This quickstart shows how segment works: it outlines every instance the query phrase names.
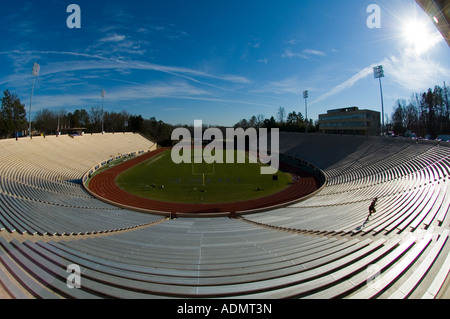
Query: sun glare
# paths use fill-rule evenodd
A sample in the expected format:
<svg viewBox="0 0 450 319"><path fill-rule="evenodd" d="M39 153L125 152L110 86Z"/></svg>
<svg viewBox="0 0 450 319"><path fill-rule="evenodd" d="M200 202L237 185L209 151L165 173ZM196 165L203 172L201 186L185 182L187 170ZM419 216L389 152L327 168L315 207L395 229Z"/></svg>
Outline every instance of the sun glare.
<svg viewBox="0 0 450 319"><path fill-rule="evenodd" d="M426 52L434 46L440 39L434 30L429 27L428 21L424 21L417 19L411 19L405 22L403 26L403 36L408 46L416 55L420 55Z"/></svg>

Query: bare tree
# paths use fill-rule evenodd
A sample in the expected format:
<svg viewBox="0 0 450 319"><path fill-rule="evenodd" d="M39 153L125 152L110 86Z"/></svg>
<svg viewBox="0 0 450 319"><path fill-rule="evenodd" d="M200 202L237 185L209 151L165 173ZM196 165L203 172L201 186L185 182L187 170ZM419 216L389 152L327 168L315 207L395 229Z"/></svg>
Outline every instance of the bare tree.
<svg viewBox="0 0 450 319"><path fill-rule="evenodd" d="M99 106L95 106L97 107L92 107L89 114L90 118L91 127L91 131L96 133L101 132L102 122L103 115L102 108Z"/></svg>
<svg viewBox="0 0 450 319"><path fill-rule="evenodd" d="M284 107L279 107L278 109L277 116L279 123L282 124L285 122L286 112Z"/></svg>

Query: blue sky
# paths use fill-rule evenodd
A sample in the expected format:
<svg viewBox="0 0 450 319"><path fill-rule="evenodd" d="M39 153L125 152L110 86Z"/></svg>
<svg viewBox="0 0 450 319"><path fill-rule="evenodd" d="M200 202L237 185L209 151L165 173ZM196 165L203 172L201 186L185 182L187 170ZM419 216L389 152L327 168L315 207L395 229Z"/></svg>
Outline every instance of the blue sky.
<svg viewBox="0 0 450 319"><path fill-rule="evenodd" d="M146 118L154 117L172 124L192 124L196 119L212 125L232 126L241 119L261 114L267 118L275 116L279 107L305 114L304 90L309 90L308 115L314 120L329 109L353 106L381 111L379 83L373 76L372 66L383 64L385 71L383 82L385 113L390 116L396 99L409 99L412 92L420 92L437 84L450 83L450 49L425 14L413 0L347 0L343 1L257 0L192 0L100 1L70 0L12 1L0 0L3 5L0 50L0 89L16 93L28 109L33 81L31 71L34 61L42 66L35 86L32 115L41 108L72 110L102 105L100 90L106 90L105 110L142 115ZM68 29L66 22L70 14L65 11L72 2L81 7L81 29ZM368 28L367 20L371 14L367 9L373 3L381 8L381 28Z"/></svg>

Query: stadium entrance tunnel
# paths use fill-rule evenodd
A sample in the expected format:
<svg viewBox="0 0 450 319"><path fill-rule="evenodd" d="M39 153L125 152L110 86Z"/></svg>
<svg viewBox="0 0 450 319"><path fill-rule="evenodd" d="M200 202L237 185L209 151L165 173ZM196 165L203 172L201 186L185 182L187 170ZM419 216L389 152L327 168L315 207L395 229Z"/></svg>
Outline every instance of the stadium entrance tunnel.
<svg viewBox="0 0 450 319"><path fill-rule="evenodd" d="M111 158L97 165L88 171L82 179L84 188L93 196L105 202L122 208L144 213L165 216L169 218L184 217L227 217L234 218L244 215L268 211L289 206L314 196L321 191L326 184L326 178L324 173L314 165L296 157L280 154L280 171L288 173L292 176L292 181L285 189L263 197L223 203L186 203L164 201L141 197L126 191L117 185L117 179L120 174L150 160L155 158L168 149L162 148L155 151L143 154L136 154L130 155L125 158Z"/></svg>

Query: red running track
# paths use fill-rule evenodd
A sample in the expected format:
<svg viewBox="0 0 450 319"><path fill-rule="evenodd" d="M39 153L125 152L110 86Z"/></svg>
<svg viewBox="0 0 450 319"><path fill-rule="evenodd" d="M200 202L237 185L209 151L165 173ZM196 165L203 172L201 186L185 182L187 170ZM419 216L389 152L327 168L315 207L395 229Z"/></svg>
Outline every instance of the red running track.
<svg viewBox="0 0 450 319"><path fill-rule="evenodd" d="M129 193L119 188L116 182L117 176L128 169L133 167L166 150L166 147L158 150L132 159L120 165L111 168L94 176L89 184L89 188L96 196L109 202L112 202L121 207L131 208L135 208L140 211L145 211L151 213L157 213L175 214L179 213L188 214L234 213L236 212L254 210L281 205L281 204L291 202L304 197L316 191L319 187L319 182L313 175L298 168L285 163L280 163L280 170L287 171L302 178L283 191L262 198L251 200L231 203L213 204L188 204L174 203L158 201L140 197Z"/></svg>

